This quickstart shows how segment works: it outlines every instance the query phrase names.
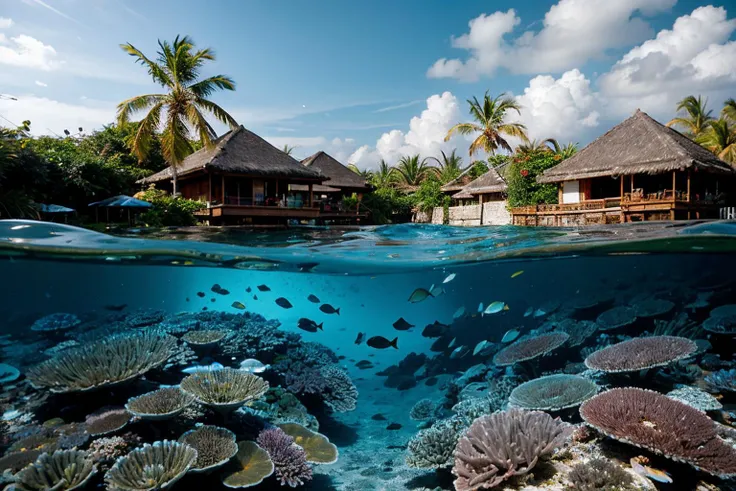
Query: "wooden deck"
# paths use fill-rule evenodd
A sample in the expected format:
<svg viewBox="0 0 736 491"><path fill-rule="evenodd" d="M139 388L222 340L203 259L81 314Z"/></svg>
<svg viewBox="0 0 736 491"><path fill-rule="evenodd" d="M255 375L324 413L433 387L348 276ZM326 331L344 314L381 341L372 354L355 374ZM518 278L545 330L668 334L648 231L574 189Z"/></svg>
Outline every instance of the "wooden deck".
<svg viewBox="0 0 736 491"><path fill-rule="evenodd" d="M319 209L306 207L298 208L292 208L272 206L244 205L227 205L215 205L196 213L199 217L205 217L217 218L226 217L265 217L305 219L319 218Z"/></svg>

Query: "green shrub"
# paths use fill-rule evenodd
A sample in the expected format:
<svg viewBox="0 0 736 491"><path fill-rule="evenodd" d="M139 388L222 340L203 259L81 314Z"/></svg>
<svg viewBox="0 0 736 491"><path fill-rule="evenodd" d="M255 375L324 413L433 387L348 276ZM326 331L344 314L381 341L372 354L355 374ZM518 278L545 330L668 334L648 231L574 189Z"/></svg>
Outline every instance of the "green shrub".
<svg viewBox="0 0 736 491"><path fill-rule="evenodd" d="M537 176L545 170L555 166L562 160L561 156L548 153L535 153L537 154L520 155L514 156L506 174L508 199L508 205L512 207L529 206L540 204L555 204L558 200L558 189L556 184L541 184L536 181Z"/></svg>
<svg viewBox="0 0 736 491"><path fill-rule="evenodd" d="M406 195L401 193L392 187L380 187L373 192L365 195L361 203L361 209L365 209L369 211L373 222L378 225L391 223L396 216L403 217L410 217L414 202L413 195Z"/></svg>
<svg viewBox="0 0 736 491"><path fill-rule="evenodd" d="M195 212L205 207L204 203L179 197L173 197L164 191L156 189L152 186L142 194L141 199L152 203L153 207L147 211L140 215L140 220L148 226L154 227L167 226L185 226L196 225L197 221L194 215Z"/></svg>
<svg viewBox="0 0 736 491"><path fill-rule="evenodd" d="M421 211L425 213L431 214L434 208L444 206L445 201L449 202L449 197L443 193L441 189L442 185L440 181L433 177L430 177L423 181L417 190L414 194L417 208Z"/></svg>

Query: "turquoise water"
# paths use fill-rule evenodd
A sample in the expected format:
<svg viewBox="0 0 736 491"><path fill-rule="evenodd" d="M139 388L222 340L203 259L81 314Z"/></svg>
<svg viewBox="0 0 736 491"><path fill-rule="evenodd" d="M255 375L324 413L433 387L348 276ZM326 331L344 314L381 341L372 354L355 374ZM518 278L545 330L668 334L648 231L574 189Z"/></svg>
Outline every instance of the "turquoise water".
<svg viewBox="0 0 736 491"><path fill-rule="evenodd" d="M438 470L406 466L407 443L422 428L451 417L466 385L486 399L495 392L503 399L495 409L505 408L509 396L495 385L513 386L547 373L584 373L583 359L593 351L614 342L653 333L684 314L696 326L687 331L683 322L666 333L711 341L708 351L727 367L733 362L732 337L713 336L699 327L713 309L733 302L736 261L736 226L729 223L658 224L571 231L556 229L485 228L463 229L437 226L403 225L352 230L302 229L283 232L188 230L151 233L130 230L125 237L113 237L63 225L26 221L0 221L0 302L2 349L0 362L19 369L21 378L4 382L5 456L19 452L12 444L30 435L47 435L39 450L63 448L47 430L55 424L81 423L105 406L123 407L130 398L163 386L177 385L192 366L217 364L237 368L243 359L254 359L271 366L257 376L288 393L287 371L294 377L309 369L323 370L326 365L346 372L359 395L351 411L318 390L299 392L292 383L301 416L276 418L267 414L274 397L248 402L245 410L225 415L196 404L182 415L166 421L135 420L113 434L132 440L126 451L154 441L174 440L200 422L230 429L238 441L255 440L254 423L239 420L245 413L263 427L292 420L311 421L340 450L337 463L314 463L304 489L455 489L450 464ZM125 383L81 391L53 390L26 377L30 370L51 358L111 336L137 336L146 331L176 338L176 356ZM558 329L567 320L600 323L580 345L559 347L553 354L508 367L494 363L492 356L511 341ZM656 298L673 305L655 316L641 316L616 330L605 330L599 314L618 306L634 307ZM223 476L239 468L237 458L209 475L187 473L176 487L220 489ZM182 353L186 330L226 330L227 337L213 348ZM603 387L634 385L666 392L683 380L669 376L635 382L595 378ZM70 314L79 321L67 329L32 330L33 323L55 312ZM689 466L666 460L667 470L689 486L710 474L687 477ZM433 413L423 422L410 418L412 407L423 398L432 401ZM552 414L575 424L581 421L575 409ZM276 475L266 478L256 489L280 488ZM98 464L99 472L91 479L104 487L104 464ZM76 448L88 450L99 436L91 436ZM697 387L703 375L684 381ZM309 343L321 343L328 355L315 355L321 348ZM727 413L732 395L724 390ZM537 484L540 489L557 489L551 484ZM487 347L473 354L483 340ZM727 423L727 416L713 417Z"/></svg>

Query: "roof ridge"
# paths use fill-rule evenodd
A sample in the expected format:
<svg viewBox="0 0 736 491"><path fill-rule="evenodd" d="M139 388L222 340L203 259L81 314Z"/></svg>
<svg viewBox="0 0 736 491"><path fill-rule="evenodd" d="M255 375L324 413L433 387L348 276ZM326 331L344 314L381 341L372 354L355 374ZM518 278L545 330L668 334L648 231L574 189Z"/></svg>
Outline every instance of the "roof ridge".
<svg viewBox="0 0 736 491"><path fill-rule="evenodd" d="M234 136L244 129L244 127L242 124L238 126L238 128L234 129L227 133L222 136L216 146L214 153L212 157L208 162L203 165L204 168L212 164L223 152L225 146L227 142L231 140Z"/></svg>
<svg viewBox="0 0 736 491"><path fill-rule="evenodd" d="M652 118L644 112L639 110L636 115L639 116L643 116L643 120L646 125L652 127L657 137L664 145L671 144L674 148L675 152L681 157L685 157L686 159L695 160L690 156L688 155L681 143L676 140L667 130L677 131L660 123ZM668 141L661 141L665 139Z"/></svg>

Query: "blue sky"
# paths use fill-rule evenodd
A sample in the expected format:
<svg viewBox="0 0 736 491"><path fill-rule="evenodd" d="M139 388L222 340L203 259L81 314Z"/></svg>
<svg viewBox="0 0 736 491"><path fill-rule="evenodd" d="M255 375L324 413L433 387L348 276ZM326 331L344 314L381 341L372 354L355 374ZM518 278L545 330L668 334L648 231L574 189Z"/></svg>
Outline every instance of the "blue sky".
<svg viewBox="0 0 736 491"><path fill-rule="evenodd" d="M277 145L295 145L300 158L322 148L343 161L370 167L383 157L390 161L408 153L433 154L456 147L465 155L468 143L460 138L446 143L441 140L448 127L466 117L468 96L506 92L518 98L524 109L518 118L527 125L532 137L587 143L639 107L660 119L670 118L677 100L691 92L708 95L715 109L736 91L736 5L685 0L642 0L476 1L454 2L435 1L307 2L295 1L43 0L2 0L0 7L0 94L12 94L18 101L0 100L0 123L31 119L35 133L58 133L81 126L87 131L113 120L115 104L128 97L157 90L141 67L117 47L127 41L153 56L158 38L171 39L178 34L189 34L199 46L214 48L219 58L207 71L231 75L237 83L237 91L213 97L243 124Z"/></svg>

